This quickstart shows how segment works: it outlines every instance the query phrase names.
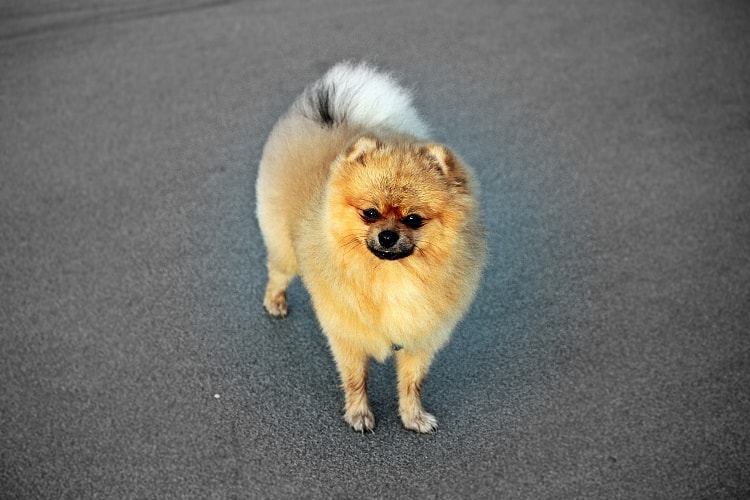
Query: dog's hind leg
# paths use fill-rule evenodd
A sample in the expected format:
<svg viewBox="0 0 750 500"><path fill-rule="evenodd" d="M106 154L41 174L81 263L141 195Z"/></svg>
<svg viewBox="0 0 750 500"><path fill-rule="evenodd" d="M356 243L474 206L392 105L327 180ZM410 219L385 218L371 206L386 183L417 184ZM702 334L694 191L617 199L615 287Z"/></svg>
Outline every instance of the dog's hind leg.
<svg viewBox="0 0 750 500"><path fill-rule="evenodd" d="M268 251L268 279L264 299L264 306L270 315L276 317L283 317L287 315L288 309L286 297L286 291L290 281L297 275L297 262L290 242L277 241L283 239L278 235L272 234L265 237Z"/></svg>

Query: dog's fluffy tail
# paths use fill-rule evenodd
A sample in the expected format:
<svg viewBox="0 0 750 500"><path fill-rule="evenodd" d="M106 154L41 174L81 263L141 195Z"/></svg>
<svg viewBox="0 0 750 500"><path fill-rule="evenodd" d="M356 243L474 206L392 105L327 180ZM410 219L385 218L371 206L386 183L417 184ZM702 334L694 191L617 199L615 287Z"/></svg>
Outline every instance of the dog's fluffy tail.
<svg viewBox="0 0 750 500"><path fill-rule="evenodd" d="M350 125L370 129L387 129L426 138L429 130L412 105L411 94L388 74L379 71L363 63L356 64L343 62L334 66L321 78L306 88L295 103L294 107L296 111L324 126Z"/></svg>

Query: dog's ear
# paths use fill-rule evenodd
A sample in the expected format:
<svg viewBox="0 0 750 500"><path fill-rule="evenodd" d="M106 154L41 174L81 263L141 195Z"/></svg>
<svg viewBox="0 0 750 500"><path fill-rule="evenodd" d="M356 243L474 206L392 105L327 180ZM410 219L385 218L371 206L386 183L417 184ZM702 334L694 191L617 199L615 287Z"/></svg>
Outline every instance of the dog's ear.
<svg viewBox="0 0 750 500"><path fill-rule="evenodd" d="M434 168L445 176L450 186L464 190L469 190L468 177L461 161L450 149L440 144L430 144L420 148L420 153L430 164Z"/></svg>
<svg viewBox="0 0 750 500"><path fill-rule="evenodd" d="M362 136L351 145L344 156L347 161L361 163L365 155L381 147L381 143L376 138L368 136Z"/></svg>

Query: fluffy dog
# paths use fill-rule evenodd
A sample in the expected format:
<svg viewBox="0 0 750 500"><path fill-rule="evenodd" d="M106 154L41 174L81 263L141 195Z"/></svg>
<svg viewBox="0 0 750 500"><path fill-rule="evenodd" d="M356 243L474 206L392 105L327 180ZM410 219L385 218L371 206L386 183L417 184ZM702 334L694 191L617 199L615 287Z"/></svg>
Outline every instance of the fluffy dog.
<svg viewBox="0 0 750 500"><path fill-rule="evenodd" d="M427 139L429 131L413 107L410 94L389 75L364 64L340 63L305 89L273 129L264 148L256 186L257 215L268 254L268 281L263 306L275 318L287 315L286 288L298 273L311 296L315 312L329 343L342 381L345 398L344 420L357 431L373 431L375 422L367 396L368 362L371 357L381 362L394 354L397 372L400 416L405 427L418 432L431 432L438 426L435 417L422 408L421 388L435 353L447 342L452 330L467 310L477 289L485 258L485 236L478 214L477 191L471 170L448 148Z"/></svg>

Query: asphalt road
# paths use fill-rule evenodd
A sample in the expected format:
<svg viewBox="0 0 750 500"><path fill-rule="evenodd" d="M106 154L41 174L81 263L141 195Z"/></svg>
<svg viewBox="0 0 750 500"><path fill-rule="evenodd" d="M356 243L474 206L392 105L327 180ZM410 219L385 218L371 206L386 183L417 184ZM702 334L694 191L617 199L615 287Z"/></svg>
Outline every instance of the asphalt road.
<svg viewBox="0 0 750 500"><path fill-rule="evenodd" d="M675 498L748 498L750 490L750 4L739 0L594 1L352 2L341 0L231 2L10 0L0 5L0 492L1 498ZM371 401L379 424L374 435L355 434L341 419L342 398L331 357L300 282L290 288L290 317L274 321L263 313L264 251L254 214L254 180L262 145L274 122L304 86L341 59L365 59L392 71L416 92L415 103L439 140L451 145L477 171L492 255L476 302L434 364L423 392L425 406L439 418L440 428L432 435L416 435L399 424L392 362L371 366Z"/></svg>

